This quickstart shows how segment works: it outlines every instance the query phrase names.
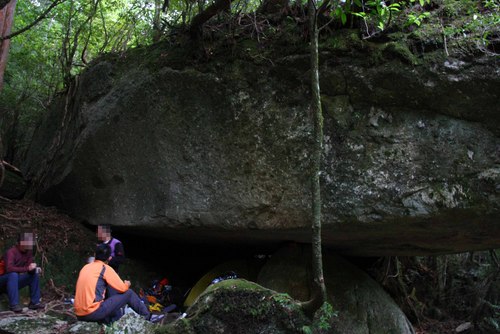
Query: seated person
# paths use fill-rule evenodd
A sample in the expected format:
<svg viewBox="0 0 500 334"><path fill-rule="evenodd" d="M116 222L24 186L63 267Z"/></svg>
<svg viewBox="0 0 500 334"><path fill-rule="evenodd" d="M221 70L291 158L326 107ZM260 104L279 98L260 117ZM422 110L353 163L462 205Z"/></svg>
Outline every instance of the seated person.
<svg viewBox="0 0 500 334"><path fill-rule="evenodd" d="M39 274L40 270L34 262L32 251L34 244L34 236L32 232L24 232L19 234L17 244L11 247L4 255L5 270L5 274L0 277L0 291L6 290L11 310L15 312L22 312L22 308L19 301L19 290L29 285L30 293L30 297L31 301L28 307L33 310L44 308L44 305L40 302L41 296L39 281Z"/></svg>
<svg viewBox="0 0 500 334"><path fill-rule="evenodd" d="M82 321L105 323L110 323L119 319L122 315L121 308L128 305L137 313L146 319L154 322L160 319L159 317L153 317L146 306L140 299L135 292L130 289L130 281L123 281L111 266L107 263L111 256L111 249L109 245L103 243L98 245L95 254L95 260L82 268L77 281L74 304L75 313L78 319ZM110 287L115 289L118 293L106 299L105 298L106 289Z"/></svg>

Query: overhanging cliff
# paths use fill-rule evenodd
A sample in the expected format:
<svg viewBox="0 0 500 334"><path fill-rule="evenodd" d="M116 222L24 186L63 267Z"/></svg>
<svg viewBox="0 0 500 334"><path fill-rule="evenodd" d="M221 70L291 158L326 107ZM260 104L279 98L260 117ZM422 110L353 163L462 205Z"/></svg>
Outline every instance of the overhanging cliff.
<svg viewBox="0 0 500 334"><path fill-rule="evenodd" d="M133 51L126 57L109 57L98 62L81 75L65 100L56 107L38 131L27 155L24 170L35 181L34 188L42 201L59 206L78 218L94 224L105 223L127 227L132 231L170 238L222 242L271 242L285 240L308 241L310 237L309 153L312 146L307 54L279 52L271 59L257 59L242 49L235 55L227 55L192 64L170 61L169 50L158 46ZM500 83L497 61L491 57L469 60L440 57L410 61L386 45L374 61L372 44L358 41L339 50L325 48L321 54L321 84L325 121L322 179L324 244L347 254L366 255L409 255L456 252L500 247L500 116L498 102Z"/></svg>

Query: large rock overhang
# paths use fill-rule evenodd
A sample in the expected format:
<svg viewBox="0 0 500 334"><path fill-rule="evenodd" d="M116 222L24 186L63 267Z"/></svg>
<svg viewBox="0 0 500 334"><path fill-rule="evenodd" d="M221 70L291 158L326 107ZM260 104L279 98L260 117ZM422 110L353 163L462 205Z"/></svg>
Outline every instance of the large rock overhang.
<svg viewBox="0 0 500 334"><path fill-rule="evenodd" d="M118 70L115 62L103 61L84 73L72 104L71 116L58 149L48 155L53 168L44 177L39 190L41 200L65 209L72 215L92 224L107 223L155 236L221 241L274 242L288 240L307 242L310 238L309 152L312 144L306 56L288 56L269 64L236 61L205 67L176 69L166 66L154 70L131 66L128 71ZM494 73L494 65L460 62L457 66L441 63L417 67L394 60L374 67L366 67L359 61L340 59L333 64L326 55L322 65L322 96L325 118L325 135L322 174L323 214L323 239L326 245L352 255L413 255L447 253L500 247L500 154L498 99L500 80ZM57 130L53 125L69 115L56 110L35 139L24 169L32 175Z"/></svg>

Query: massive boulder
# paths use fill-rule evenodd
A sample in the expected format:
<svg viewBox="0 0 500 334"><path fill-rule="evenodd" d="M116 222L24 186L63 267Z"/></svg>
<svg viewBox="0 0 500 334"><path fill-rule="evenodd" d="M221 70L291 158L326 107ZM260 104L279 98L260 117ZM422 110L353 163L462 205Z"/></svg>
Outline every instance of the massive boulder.
<svg viewBox="0 0 500 334"><path fill-rule="evenodd" d="M156 53L155 49L138 49L124 57L102 59L82 74L38 130L24 162L24 172L31 178L40 200L61 207L72 215L92 224L108 223L133 229L138 233L175 238L256 242L283 240L308 241L310 233L310 153L312 149L312 121L309 109L308 54L280 54L269 60L239 55L240 59L228 55L195 65L169 62L169 50ZM491 248L500 246L500 115L498 107L499 77L495 59L463 60L440 57L417 64L398 56L374 60L369 57L370 45L343 50L324 49L321 55L321 84L325 121L322 178L324 243L346 254L363 255L408 255L456 252Z"/></svg>
<svg viewBox="0 0 500 334"><path fill-rule="evenodd" d="M325 253L323 263L325 284L327 288L328 301L337 313L337 317L332 317L329 321L331 328L327 333L336 334L385 334L389 333L406 334L415 333L411 324L405 315L388 294L371 278L365 273L344 259L332 253ZM307 301L311 296L311 278L313 274L311 268L311 253L309 247L292 244L277 251L260 271L257 281L260 285L278 292L287 293L296 300Z"/></svg>

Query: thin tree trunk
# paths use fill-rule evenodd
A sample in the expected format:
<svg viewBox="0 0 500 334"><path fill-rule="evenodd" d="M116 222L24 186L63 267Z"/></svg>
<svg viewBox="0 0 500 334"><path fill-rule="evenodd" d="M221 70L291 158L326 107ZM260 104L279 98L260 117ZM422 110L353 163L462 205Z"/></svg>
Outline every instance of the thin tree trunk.
<svg viewBox="0 0 500 334"><path fill-rule="evenodd" d="M161 39L162 31L161 25L162 27L161 20L162 7L163 1L161 0L156 0L154 1L155 7L153 19L153 29L152 36L153 42L157 42Z"/></svg>
<svg viewBox="0 0 500 334"><path fill-rule="evenodd" d="M5 169L3 163L3 146L1 136L0 139L0 187L2 186L4 178L5 173Z"/></svg>
<svg viewBox="0 0 500 334"><path fill-rule="evenodd" d="M321 104L319 77L318 35L317 18L316 16L317 10L314 0L308 0L308 6L310 37L311 85L312 98L311 101L311 109L314 120L314 145L312 155L312 255L313 285L313 291L311 300L301 304L306 314L311 315L327 300L327 296L323 273L322 256L321 223L321 210L322 204L320 186L321 155L323 150L323 118Z"/></svg>
<svg viewBox="0 0 500 334"><path fill-rule="evenodd" d="M16 0L10 0L0 11L0 37L4 37L10 35L11 30L12 26L15 9L16 4ZM3 78L5 70L7 63L8 54L10 43L10 39L1 39L0 42L0 92L3 87Z"/></svg>

